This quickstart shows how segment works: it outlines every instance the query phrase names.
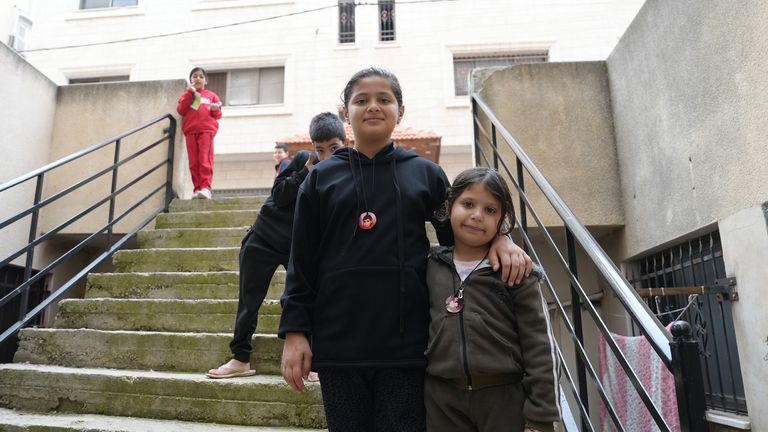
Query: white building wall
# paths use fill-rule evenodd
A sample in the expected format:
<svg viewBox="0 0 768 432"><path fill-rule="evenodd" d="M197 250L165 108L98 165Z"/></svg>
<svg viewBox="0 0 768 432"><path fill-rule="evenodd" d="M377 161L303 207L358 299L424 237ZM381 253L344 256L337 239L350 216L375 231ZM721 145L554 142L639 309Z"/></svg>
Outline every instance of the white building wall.
<svg viewBox="0 0 768 432"><path fill-rule="evenodd" d="M185 78L195 64L210 69L285 65L285 97L282 106L225 107L216 144L217 160L225 161L243 153L270 152L276 139L305 132L311 116L321 111L336 111L344 84L355 71L369 65L385 66L397 74L403 87L406 114L402 125L434 131L443 136L442 146L462 146L468 164L473 131L467 97L453 97L453 54L509 52L534 48L549 50L551 61L605 59L644 1L638 0L466 0L435 2L396 2L396 42L378 42L378 8L374 5L359 5L356 10L356 43L339 45L336 2L311 0L140 0L136 8L78 11L78 0L65 0L36 5L33 49L89 44L219 26L223 28L136 41L66 49L31 51L24 54L32 63L58 83L65 84L69 79L105 75L130 75L131 80ZM235 26L225 25L247 21L257 21Z"/></svg>

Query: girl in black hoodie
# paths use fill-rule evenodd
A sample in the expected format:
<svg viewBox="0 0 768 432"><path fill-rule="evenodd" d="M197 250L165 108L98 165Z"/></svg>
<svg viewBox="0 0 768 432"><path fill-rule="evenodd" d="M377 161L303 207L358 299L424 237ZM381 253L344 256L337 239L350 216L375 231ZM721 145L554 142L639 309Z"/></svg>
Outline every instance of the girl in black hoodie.
<svg viewBox="0 0 768 432"><path fill-rule="evenodd" d="M436 221L435 212L442 205L449 182L439 166L409 151L394 146L390 136L404 114L400 85L393 73L379 68L368 68L354 74L343 91L344 116L353 128L355 149L342 149L310 173L300 188L297 200L291 252L283 298L279 336L286 339L283 352L282 371L286 382L299 393L307 390L303 381L311 370L317 370L323 379L321 388L328 426L331 431L422 431L425 427L423 388L429 314L426 284L426 258L429 248L424 221L433 222L440 244L451 245L453 241L450 225ZM531 272L531 260L505 236L495 239L491 253L497 264L502 261L511 286Z"/></svg>

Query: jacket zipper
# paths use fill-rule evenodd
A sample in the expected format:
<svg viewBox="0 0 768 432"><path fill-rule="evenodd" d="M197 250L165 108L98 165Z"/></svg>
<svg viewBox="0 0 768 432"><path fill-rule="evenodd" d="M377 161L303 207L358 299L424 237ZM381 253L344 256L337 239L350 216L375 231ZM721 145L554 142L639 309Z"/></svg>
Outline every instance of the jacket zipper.
<svg viewBox="0 0 768 432"><path fill-rule="evenodd" d="M468 363L468 357L466 339L464 324L463 310L459 312L460 326L461 340L462 346L463 366L465 374L467 378L468 390L472 390L472 378L469 370Z"/></svg>

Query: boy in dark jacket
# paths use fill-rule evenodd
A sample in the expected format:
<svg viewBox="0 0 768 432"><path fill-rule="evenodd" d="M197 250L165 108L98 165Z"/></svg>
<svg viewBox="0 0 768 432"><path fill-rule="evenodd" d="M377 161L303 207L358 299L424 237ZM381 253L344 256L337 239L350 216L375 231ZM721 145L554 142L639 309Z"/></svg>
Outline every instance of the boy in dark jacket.
<svg viewBox="0 0 768 432"><path fill-rule="evenodd" d="M314 168L314 164L327 158L336 150L344 146L346 138L343 123L336 115L327 112L316 115L310 123L310 136L315 147L316 156L308 152L299 152L275 180L271 193L264 203L254 224L243 239L240 255L240 292L233 339L229 345L234 358L217 368L209 370L206 375L210 378L229 378L255 375L255 371L249 366L252 349L251 340L256 328L259 309L265 297L274 273L279 265L287 266L290 248L295 204L299 186L310 171Z"/></svg>

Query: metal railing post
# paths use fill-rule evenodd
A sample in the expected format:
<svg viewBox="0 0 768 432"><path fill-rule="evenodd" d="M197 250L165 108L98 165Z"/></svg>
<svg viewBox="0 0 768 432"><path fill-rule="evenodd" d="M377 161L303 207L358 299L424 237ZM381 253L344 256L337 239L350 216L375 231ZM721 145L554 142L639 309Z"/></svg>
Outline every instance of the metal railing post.
<svg viewBox="0 0 768 432"><path fill-rule="evenodd" d="M173 172L174 152L176 128L176 120L173 116L169 118L168 135L168 152L167 167L165 201L165 207L164 211L168 213L170 204L173 198Z"/></svg>
<svg viewBox="0 0 768 432"><path fill-rule="evenodd" d="M477 105L476 100L472 97L472 111L473 125L474 147L474 165L479 167L480 161L479 138L478 124L479 120L477 109Z"/></svg>
<svg viewBox="0 0 768 432"><path fill-rule="evenodd" d="M582 347L584 343L581 308L581 301L576 287L571 282L570 286L571 292L571 299L572 319L575 335ZM580 357L576 354L576 368L578 383L579 396L584 406L585 412L589 413L589 405L586 366ZM566 226L565 230L566 244L568 259L568 267L574 278L578 279L578 270L575 245L574 238L572 232ZM587 425L588 419L582 418L582 430L588 430Z"/></svg>
<svg viewBox="0 0 768 432"><path fill-rule="evenodd" d="M672 355L672 370L674 374L676 393L681 430L685 432L693 432L709 430L705 416L706 404L698 342L692 336L691 326L686 321L675 321L670 328L674 339L670 344Z"/></svg>
<svg viewBox="0 0 768 432"><path fill-rule="evenodd" d="M521 239L521 246L526 253L530 253L530 248L523 238L527 238L529 233L528 231L526 203L524 197L525 191L524 170L523 165L519 158L515 157L516 162L517 180L520 190L519 196L520 216L519 225L522 232Z"/></svg>
<svg viewBox="0 0 768 432"><path fill-rule="evenodd" d="M120 146L121 140L119 139L115 141L115 146L112 170L111 188L110 190L111 196L109 204L109 208L108 223L111 224L114 218L115 202L116 199L115 194L117 187L118 163L119 162ZM113 225L110 225L107 232L107 244L109 248L112 244Z"/></svg>
<svg viewBox="0 0 768 432"><path fill-rule="evenodd" d="M34 209L31 215L30 227L28 239L29 243L31 243L37 238L37 232L39 216L39 209L36 207L40 202L42 195L44 173L37 176L35 193L33 205ZM26 252L26 257L24 275L22 284L27 282L31 276L34 259L34 254L35 248L33 247ZM19 321L25 317L28 305L29 293L29 286L20 294L19 317Z"/></svg>
<svg viewBox="0 0 768 432"><path fill-rule="evenodd" d="M493 150L493 168L498 171L498 160L499 162L498 156L498 152L497 139L496 128L495 124L491 124L491 134Z"/></svg>

